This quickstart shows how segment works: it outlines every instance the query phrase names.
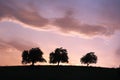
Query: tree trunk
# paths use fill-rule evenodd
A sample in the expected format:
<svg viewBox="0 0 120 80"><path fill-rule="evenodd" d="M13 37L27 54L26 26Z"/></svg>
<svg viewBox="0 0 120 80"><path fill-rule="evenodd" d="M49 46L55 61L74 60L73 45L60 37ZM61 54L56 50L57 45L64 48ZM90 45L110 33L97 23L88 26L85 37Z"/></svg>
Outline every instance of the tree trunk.
<svg viewBox="0 0 120 80"><path fill-rule="evenodd" d="M87 63L87 68L89 65L89 63Z"/></svg>
<svg viewBox="0 0 120 80"><path fill-rule="evenodd" d="M58 65L59 67L59 63L60 63L58 60Z"/></svg>
<svg viewBox="0 0 120 80"><path fill-rule="evenodd" d="M32 62L32 66L34 66L34 62Z"/></svg>

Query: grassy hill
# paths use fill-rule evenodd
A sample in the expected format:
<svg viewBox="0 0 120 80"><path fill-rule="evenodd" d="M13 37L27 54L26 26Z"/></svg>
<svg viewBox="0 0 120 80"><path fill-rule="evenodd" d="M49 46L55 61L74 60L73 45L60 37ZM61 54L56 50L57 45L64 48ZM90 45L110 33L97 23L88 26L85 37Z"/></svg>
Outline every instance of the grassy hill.
<svg viewBox="0 0 120 80"><path fill-rule="evenodd" d="M0 79L3 80L120 80L120 69L108 68L93 67L89 67L75 66L7 66L9 67L5 66L7 67L0 67Z"/></svg>

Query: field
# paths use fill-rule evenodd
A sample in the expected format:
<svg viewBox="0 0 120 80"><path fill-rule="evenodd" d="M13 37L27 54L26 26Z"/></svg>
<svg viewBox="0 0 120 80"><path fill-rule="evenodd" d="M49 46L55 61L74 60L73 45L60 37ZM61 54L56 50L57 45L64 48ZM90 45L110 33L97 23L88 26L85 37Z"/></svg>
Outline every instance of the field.
<svg viewBox="0 0 120 80"><path fill-rule="evenodd" d="M1 78L0 80L120 80L120 69L118 68L108 68L92 67L76 66L3 66L5 67L0 67L0 78Z"/></svg>

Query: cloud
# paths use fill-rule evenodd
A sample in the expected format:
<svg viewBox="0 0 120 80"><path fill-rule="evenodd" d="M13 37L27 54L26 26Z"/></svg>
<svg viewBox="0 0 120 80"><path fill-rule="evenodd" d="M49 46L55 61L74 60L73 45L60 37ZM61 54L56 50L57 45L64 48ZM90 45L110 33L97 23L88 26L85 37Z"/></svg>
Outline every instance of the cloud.
<svg viewBox="0 0 120 80"><path fill-rule="evenodd" d="M32 34L32 31L26 30L26 28L24 28L17 24L9 22L4 22L6 23L1 23L0 26L0 50L9 49L13 48L17 50L22 51L25 49L29 49L33 47L37 47L39 45L33 41L30 37L31 37L33 36L29 34Z"/></svg>
<svg viewBox="0 0 120 80"><path fill-rule="evenodd" d="M108 27L110 30L110 27L113 32L118 32L119 34L120 30L120 0L111 0L107 1L109 0L105 0L103 1L102 2L101 9L99 13L99 18L102 20L100 21L104 21L102 22L105 23L105 24L110 26ZM119 40L119 35L117 38L118 41L114 42L119 44L118 45L118 46L115 52L116 58L116 60L117 58L119 62L120 60L120 46L119 42L120 38Z"/></svg>
<svg viewBox="0 0 120 80"><path fill-rule="evenodd" d="M0 50L4 50L9 48L9 46L8 45L4 43L5 42L0 40Z"/></svg>
<svg viewBox="0 0 120 80"><path fill-rule="evenodd" d="M119 63L120 60L120 45L119 45L115 52L116 58Z"/></svg>
<svg viewBox="0 0 120 80"><path fill-rule="evenodd" d="M113 25L114 23L111 25L109 25L113 22L110 22L104 25L102 24L96 24L82 23L81 20L79 20L75 19L74 13L74 9L71 9L71 12L69 9L65 8L63 8L67 10L63 10L63 13L65 13L65 16L61 17L57 17L53 19L55 20L51 20L47 18L45 18L41 15L40 15L39 11L41 12L45 9L40 10L35 6L34 1L28 0L22 1L21 5L20 2L15 0L0 0L0 20L6 19L10 19L15 20L30 26L45 29L50 29L48 28L44 28L46 24L47 25L50 25L55 26L61 30L61 31L66 33L73 32L80 34L83 34L87 36L91 36L102 35L108 36L114 34L114 32L120 30L120 27L115 25ZM104 6L108 5L111 8L107 7L106 7L105 11L104 9L105 8L101 7L102 9L100 14L100 18L103 13L105 17L108 20L111 15L112 17L111 18L117 22L120 18L116 12L117 10L118 14L120 11L118 9L119 6L118 5L116 6L115 4L118 2L114 2L114 4L113 8L111 5L111 1L107 3L109 3L110 4L105 3ZM38 1L41 5L40 1L35 0L36 4ZM57 7L57 3L54 7ZM115 20L114 18L113 14L114 16L115 14ZM60 11L62 11L61 8ZM54 15L57 16L57 15L58 14ZM108 15L108 17L105 16ZM58 7L58 9L57 12L59 9ZM52 4L51 2L50 4ZM115 11L114 9L115 7ZM75 13L77 13L76 11ZM52 25L51 23L52 21ZM108 14L109 13L111 14Z"/></svg>
<svg viewBox="0 0 120 80"><path fill-rule="evenodd" d="M27 50L28 49L38 46L38 44L22 39L17 39L19 38L11 40L7 40L3 39L5 40L0 39L0 52L2 50L15 49L19 51Z"/></svg>
<svg viewBox="0 0 120 80"><path fill-rule="evenodd" d="M108 26L100 25L94 25L82 23L73 17L73 12L68 10L67 12L66 10L65 16L61 18L58 18L54 19L53 25L54 25L60 28L62 32L68 32L66 33L72 32L76 32L80 34L83 34L89 36L102 35L106 35L107 36L112 34L113 32L112 31L108 29Z"/></svg>
<svg viewBox="0 0 120 80"><path fill-rule="evenodd" d="M112 26L110 27L115 31L116 31L120 30L120 0L108 0L110 1L106 0L103 0L101 4L101 5L99 13L99 17L98 18L105 24L110 26L108 27Z"/></svg>
<svg viewBox="0 0 120 80"><path fill-rule="evenodd" d="M115 23L117 20L117 23L120 19L120 15L119 17L120 12L120 8L119 10L120 4L120 0L108 0L110 1L104 0L102 5L101 6L101 13L100 14L104 17L101 17L110 21L111 19L113 22L115 19ZM110 19L110 20L109 20L109 19Z"/></svg>
<svg viewBox="0 0 120 80"><path fill-rule="evenodd" d="M0 40L0 53L1 51L0 56L0 63L1 67L3 64L3 66L8 65L16 65L21 64L21 54L23 50L28 48L29 47L25 45L27 44L23 44L22 42L22 44L18 42L17 43L11 42L12 43L2 40L1 38Z"/></svg>
<svg viewBox="0 0 120 80"><path fill-rule="evenodd" d="M23 5L19 5L17 1L13 0L0 0L0 20L5 19L9 19L16 20L25 24L30 25L36 27L42 27L49 23L48 19L45 18L40 15L38 11L32 7L31 6L30 4L26 4L22 6ZM29 9L26 8L29 7Z"/></svg>

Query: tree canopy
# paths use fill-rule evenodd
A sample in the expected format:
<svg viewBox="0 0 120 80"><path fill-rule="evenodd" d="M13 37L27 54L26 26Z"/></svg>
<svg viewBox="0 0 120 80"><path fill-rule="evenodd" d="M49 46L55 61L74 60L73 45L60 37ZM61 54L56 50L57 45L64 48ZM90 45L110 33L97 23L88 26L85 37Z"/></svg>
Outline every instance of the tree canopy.
<svg viewBox="0 0 120 80"><path fill-rule="evenodd" d="M93 63L97 63L97 56L93 53L95 52L90 52L88 53L80 59L80 62L84 64L88 64L86 65L89 66L89 64Z"/></svg>
<svg viewBox="0 0 120 80"><path fill-rule="evenodd" d="M58 66L60 62L65 63L65 62L68 63L69 62L68 59L69 59L67 54L68 54L66 49L63 49L62 47L60 48L56 48L54 52L51 52L49 57L50 59L49 63L53 63L54 65L54 63L58 63Z"/></svg>
<svg viewBox="0 0 120 80"><path fill-rule="evenodd" d="M28 50L24 50L22 53L22 64L27 64L29 60L28 59Z"/></svg>
<svg viewBox="0 0 120 80"><path fill-rule="evenodd" d="M46 60L42 57L43 53L41 50L42 49L36 48L32 48L28 51L29 50L24 50L22 53L22 62L23 64L32 63L33 66L35 64L33 63L40 62L46 62Z"/></svg>

